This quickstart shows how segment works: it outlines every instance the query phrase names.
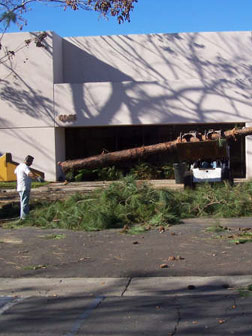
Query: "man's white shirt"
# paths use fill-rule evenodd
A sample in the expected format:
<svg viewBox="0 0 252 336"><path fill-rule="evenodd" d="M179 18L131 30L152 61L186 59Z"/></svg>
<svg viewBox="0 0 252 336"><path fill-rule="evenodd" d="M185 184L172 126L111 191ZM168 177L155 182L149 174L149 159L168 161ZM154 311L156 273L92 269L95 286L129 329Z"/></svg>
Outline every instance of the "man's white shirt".
<svg viewBox="0 0 252 336"><path fill-rule="evenodd" d="M16 166L15 173L17 177L17 191L31 190L30 189L32 180L28 175L31 171L29 167L24 163L20 163L17 167Z"/></svg>

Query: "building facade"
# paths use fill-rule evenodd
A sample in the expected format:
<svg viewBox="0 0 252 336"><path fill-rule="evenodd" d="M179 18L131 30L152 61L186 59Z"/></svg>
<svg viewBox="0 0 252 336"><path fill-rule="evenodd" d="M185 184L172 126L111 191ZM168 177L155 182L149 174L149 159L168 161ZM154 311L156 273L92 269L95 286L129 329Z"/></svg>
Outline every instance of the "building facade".
<svg viewBox="0 0 252 336"><path fill-rule="evenodd" d="M11 152L14 161L21 162L27 154L34 156L34 168L44 172L46 180L55 181L59 176L57 162L94 153L89 148L96 144L98 133L105 144L111 142L111 134L116 132L115 143L108 150L127 148L127 141L120 146L120 135L124 135L128 140L128 146L156 143L165 138L155 136L156 129L167 131L171 127L190 126L192 130L198 125L205 125L209 128L216 124L252 126L251 106L252 102L252 36L251 32L227 32L104 36L63 38L52 32L48 32L41 37L41 33L17 33L5 34L2 41L2 63L0 69L0 105L1 109L0 122L0 153ZM243 147L244 163L244 175L248 178L252 177L252 136L247 136ZM133 140L143 134L150 134L147 140ZM108 142L104 137L110 137Z"/></svg>

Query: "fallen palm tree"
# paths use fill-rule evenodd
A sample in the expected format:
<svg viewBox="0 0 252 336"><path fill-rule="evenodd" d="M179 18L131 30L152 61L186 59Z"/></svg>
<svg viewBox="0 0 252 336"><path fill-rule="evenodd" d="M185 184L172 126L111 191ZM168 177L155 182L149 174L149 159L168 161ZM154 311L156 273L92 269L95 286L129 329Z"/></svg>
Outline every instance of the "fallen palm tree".
<svg viewBox="0 0 252 336"><path fill-rule="evenodd" d="M58 162L64 172L66 172L72 169L77 170L77 169L88 168L92 169L114 165L124 162L130 162L134 160L145 159L154 154L171 153L177 153L180 161L191 159L195 161L195 157L199 157L204 158L204 155L210 155L212 150L216 158L216 151L218 151L219 156L226 156L221 150L221 141L226 140L235 139L239 137L244 137L248 135L252 135L252 127L244 127L241 129L235 128L224 132L212 130L204 133L195 132L191 132L181 135L176 139L172 141L160 143L152 145L139 147L108 153L104 153L86 158L82 159L69 160L61 162Z"/></svg>

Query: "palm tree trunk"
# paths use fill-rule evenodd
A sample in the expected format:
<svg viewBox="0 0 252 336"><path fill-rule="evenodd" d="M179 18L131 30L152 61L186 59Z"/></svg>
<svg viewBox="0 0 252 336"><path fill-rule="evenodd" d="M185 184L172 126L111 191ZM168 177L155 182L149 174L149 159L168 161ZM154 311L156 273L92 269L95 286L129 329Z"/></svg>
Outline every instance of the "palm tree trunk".
<svg viewBox="0 0 252 336"><path fill-rule="evenodd" d="M183 142L180 137L175 140L167 142L160 143L153 145L145 146L124 150L108 153L101 154L86 158L82 159L69 160L62 162L57 163L62 167L64 173L71 169L75 169L88 168L94 169L100 167L110 166L115 164L134 160L139 159L144 159L151 155L156 154L160 154L170 152L176 152L178 148L178 143L180 148ZM234 129L225 131L221 136L219 133L213 133L211 136L211 140L217 140L221 138L229 140L229 139L239 137L244 137L248 135L252 135L252 127L245 127L241 129ZM199 142L209 142L210 140L204 138L204 135ZM186 142L195 142L195 139L190 139Z"/></svg>

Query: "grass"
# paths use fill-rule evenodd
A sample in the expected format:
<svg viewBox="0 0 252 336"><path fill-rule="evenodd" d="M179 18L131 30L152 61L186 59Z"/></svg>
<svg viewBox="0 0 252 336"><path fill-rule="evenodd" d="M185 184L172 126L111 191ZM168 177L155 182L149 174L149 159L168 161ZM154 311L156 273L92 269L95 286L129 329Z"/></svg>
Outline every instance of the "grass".
<svg viewBox="0 0 252 336"><path fill-rule="evenodd" d="M1 181L0 184L0 190L3 189L16 189L16 181L9 182L5 182ZM32 186L31 187L33 188L37 188L48 184L51 182L32 182Z"/></svg>
<svg viewBox="0 0 252 336"><path fill-rule="evenodd" d="M148 230L149 230L149 226L147 229L147 226L139 225L135 225L131 227L130 227L128 231L127 229L127 233L133 235L140 234Z"/></svg>
<svg viewBox="0 0 252 336"><path fill-rule="evenodd" d="M27 265L29 266L24 266L23 269L26 270L33 270L33 271L41 269L46 269L47 267L47 265Z"/></svg>
<svg viewBox="0 0 252 336"><path fill-rule="evenodd" d="M207 217L220 218L252 216L252 182L247 182L231 187L228 183L212 185L207 184L198 186L195 190L174 191L168 190L158 190L145 183L137 184L133 176L128 176L111 184L105 189L97 190L89 194L76 194L63 201L44 202L33 204L33 209L28 217L21 225L34 226L44 228L51 228L93 231L114 228L120 228L129 227L125 232L132 233L140 232L159 226L165 226L179 223L184 218ZM207 229L211 232L220 232L227 229L218 224ZM238 237L240 244L244 238L245 241L251 240L251 234L247 232ZM5 224L5 226L11 227L11 224Z"/></svg>
<svg viewBox="0 0 252 336"><path fill-rule="evenodd" d="M232 188L228 183L220 184L216 184L212 186L209 184L199 185L195 191L185 191L179 194L177 198L182 207L181 211L181 215L183 218L194 217L211 217L220 218L237 217L248 216L252 214L252 182L238 184Z"/></svg>
<svg viewBox="0 0 252 336"><path fill-rule="evenodd" d="M237 244L243 244L248 242L252 242L252 232L243 232L245 233L241 233L234 235L233 239L230 240L230 242Z"/></svg>
<svg viewBox="0 0 252 336"><path fill-rule="evenodd" d="M238 290L239 294L243 297L247 297L252 295L252 284L249 285L245 287L239 288Z"/></svg>
<svg viewBox="0 0 252 336"><path fill-rule="evenodd" d="M48 239L48 240L52 239L53 240L58 240L63 239L67 236L64 234L50 234L46 235L40 236L40 238Z"/></svg>
<svg viewBox="0 0 252 336"><path fill-rule="evenodd" d="M209 232L217 233L226 231L227 229L227 228L222 226L218 224L214 224L216 225L213 225L207 228L206 231Z"/></svg>
<svg viewBox="0 0 252 336"><path fill-rule="evenodd" d="M16 182L0 182L0 189L15 189L16 187Z"/></svg>
<svg viewBox="0 0 252 336"><path fill-rule="evenodd" d="M64 201L60 201L43 203L37 203L33 211L31 211L29 217L24 221L23 225L35 226L43 228L56 228L91 231L113 228L123 228L125 224L131 227L134 225L149 225L154 226L178 223L180 221L179 210L179 206L170 191L155 190L151 187L144 183L139 186L131 175L120 181L113 183L103 190L95 191L87 195L77 193Z"/></svg>
<svg viewBox="0 0 252 336"><path fill-rule="evenodd" d="M247 243L248 242L252 242L252 229L247 227L243 228L239 228L238 232L237 233L237 229L233 228L224 227L218 224L216 224L211 226L206 229L207 232L216 233L215 238L225 240L229 240L230 243L241 244ZM222 233L223 234L218 234L218 233Z"/></svg>

